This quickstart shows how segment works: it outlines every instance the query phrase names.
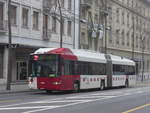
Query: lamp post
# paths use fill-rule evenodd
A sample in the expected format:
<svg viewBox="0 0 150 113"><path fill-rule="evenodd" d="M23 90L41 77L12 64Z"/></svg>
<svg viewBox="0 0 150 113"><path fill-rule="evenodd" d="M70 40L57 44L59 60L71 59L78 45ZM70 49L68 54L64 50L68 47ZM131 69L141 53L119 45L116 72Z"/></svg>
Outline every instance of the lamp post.
<svg viewBox="0 0 150 113"><path fill-rule="evenodd" d="M8 45L8 66L7 79L7 83L6 90L11 90L11 78L12 74L11 76L12 72L12 55L11 57L12 49L12 39L11 24L11 0L8 0L8 34L9 38Z"/></svg>

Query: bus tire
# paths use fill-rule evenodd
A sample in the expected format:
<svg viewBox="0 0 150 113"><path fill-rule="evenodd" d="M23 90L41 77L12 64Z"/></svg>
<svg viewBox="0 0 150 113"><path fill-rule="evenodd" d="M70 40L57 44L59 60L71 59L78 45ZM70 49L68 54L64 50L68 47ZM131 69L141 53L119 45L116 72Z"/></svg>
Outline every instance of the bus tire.
<svg viewBox="0 0 150 113"><path fill-rule="evenodd" d="M48 94L52 92L51 90L46 90L46 94L47 92Z"/></svg>
<svg viewBox="0 0 150 113"><path fill-rule="evenodd" d="M104 90L105 88L105 84L104 80L102 80L100 86L100 90Z"/></svg>
<svg viewBox="0 0 150 113"><path fill-rule="evenodd" d="M129 86L128 78L125 82L125 87L128 88Z"/></svg>
<svg viewBox="0 0 150 113"><path fill-rule="evenodd" d="M79 82L74 82L73 88L74 86L74 92L78 93L80 91L80 87Z"/></svg>

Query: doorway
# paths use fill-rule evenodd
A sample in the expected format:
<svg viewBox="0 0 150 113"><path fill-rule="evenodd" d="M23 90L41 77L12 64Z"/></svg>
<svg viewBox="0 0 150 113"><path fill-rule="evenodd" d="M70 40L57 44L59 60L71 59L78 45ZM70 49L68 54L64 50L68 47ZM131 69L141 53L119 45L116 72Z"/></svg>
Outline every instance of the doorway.
<svg viewBox="0 0 150 113"><path fill-rule="evenodd" d="M17 61L17 80L27 80L28 68L28 62L26 61Z"/></svg>

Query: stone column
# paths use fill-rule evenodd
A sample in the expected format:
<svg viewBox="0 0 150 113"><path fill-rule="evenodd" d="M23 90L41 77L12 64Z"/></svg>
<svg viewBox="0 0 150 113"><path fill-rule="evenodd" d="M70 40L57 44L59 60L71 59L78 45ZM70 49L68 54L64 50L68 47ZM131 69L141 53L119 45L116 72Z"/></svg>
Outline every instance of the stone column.
<svg viewBox="0 0 150 113"><path fill-rule="evenodd" d="M3 79L4 80L0 81L2 84L5 84L7 80L8 66L8 48L6 47L4 48L3 61Z"/></svg>

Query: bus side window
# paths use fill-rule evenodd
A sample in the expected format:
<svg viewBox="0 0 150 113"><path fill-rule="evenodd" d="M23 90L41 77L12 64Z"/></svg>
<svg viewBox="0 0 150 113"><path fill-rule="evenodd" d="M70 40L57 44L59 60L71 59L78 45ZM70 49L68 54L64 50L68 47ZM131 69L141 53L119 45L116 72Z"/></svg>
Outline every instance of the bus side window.
<svg viewBox="0 0 150 113"><path fill-rule="evenodd" d="M134 75L135 73L135 67L133 66L126 66L126 70L125 71L126 75Z"/></svg>
<svg viewBox="0 0 150 113"><path fill-rule="evenodd" d="M65 75L74 75L75 73L74 66L75 68L75 62L70 60L64 60L64 71Z"/></svg>
<svg viewBox="0 0 150 113"><path fill-rule="evenodd" d="M68 60L64 60L64 73L65 75L69 75L70 74L69 67L70 69L69 65L69 61Z"/></svg>

